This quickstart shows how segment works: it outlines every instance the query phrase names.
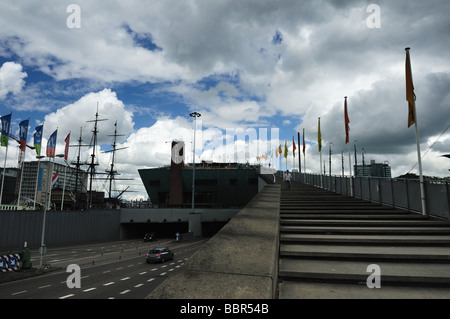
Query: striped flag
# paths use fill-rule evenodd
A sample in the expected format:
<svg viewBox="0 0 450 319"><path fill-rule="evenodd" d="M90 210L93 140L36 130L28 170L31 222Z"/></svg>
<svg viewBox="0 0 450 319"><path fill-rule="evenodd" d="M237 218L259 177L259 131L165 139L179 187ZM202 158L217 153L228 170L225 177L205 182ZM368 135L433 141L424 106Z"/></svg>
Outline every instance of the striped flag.
<svg viewBox="0 0 450 319"><path fill-rule="evenodd" d="M53 188L56 183L58 179L58 172L56 171L54 175L52 177L52 186Z"/></svg>

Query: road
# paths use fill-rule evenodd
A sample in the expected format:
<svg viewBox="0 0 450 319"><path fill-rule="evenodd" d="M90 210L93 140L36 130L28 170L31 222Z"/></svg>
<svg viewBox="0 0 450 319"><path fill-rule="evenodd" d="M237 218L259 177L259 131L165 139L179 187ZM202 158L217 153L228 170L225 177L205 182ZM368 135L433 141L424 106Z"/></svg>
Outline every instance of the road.
<svg viewBox="0 0 450 319"><path fill-rule="evenodd" d="M45 274L7 283L0 284L0 299L143 299L169 276L183 265L186 261L206 240L183 242L173 242L173 240L162 240L158 242L146 243L138 240L134 240L88 245L83 245L54 249L48 249L43 260L44 265L49 264L51 269L56 270ZM173 251L175 255L174 260L163 263L155 263L147 264L144 257L151 247L167 247ZM68 266L76 263L80 268L80 288L68 288L67 279L73 283L73 272L66 272ZM33 267L39 266L40 258L37 252L32 252Z"/></svg>

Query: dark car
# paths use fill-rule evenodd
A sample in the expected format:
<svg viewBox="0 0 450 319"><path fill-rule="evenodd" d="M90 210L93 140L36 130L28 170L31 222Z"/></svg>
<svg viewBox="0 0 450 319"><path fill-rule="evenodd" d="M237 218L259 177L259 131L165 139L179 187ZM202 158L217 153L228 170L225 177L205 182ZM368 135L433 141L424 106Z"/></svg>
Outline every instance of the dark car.
<svg viewBox="0 0 450 319"><path fill-rule="evenodd" d="M174 253L167 248L152 248L146 255L146 261L147 263L156 262L160 262L162 263L167 260L173 260L174 258Z"/></svg>
<svg viewBox="0 0 450 319"><path fill-rule="evenodd" d="M146 233L144 236L144 240L145 242L149 241L153 241L157 240L156 235L155 233L151 232L150 233Z"/></svg>

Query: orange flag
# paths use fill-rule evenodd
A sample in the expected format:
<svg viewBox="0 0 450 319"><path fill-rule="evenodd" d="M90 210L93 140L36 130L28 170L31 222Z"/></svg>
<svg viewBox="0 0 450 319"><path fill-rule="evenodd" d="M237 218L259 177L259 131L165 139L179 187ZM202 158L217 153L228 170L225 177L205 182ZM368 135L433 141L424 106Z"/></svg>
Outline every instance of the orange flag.
<svg viewBox="0 0 450 319"><path fill-rule="evenodd" d="M411 66L409 52L409 48L406 48L406 60L405 64L406 86L406 99L408 102L408 127L415 123L416 116L415 111L415 99L414 88L413 84Z"/></svg>

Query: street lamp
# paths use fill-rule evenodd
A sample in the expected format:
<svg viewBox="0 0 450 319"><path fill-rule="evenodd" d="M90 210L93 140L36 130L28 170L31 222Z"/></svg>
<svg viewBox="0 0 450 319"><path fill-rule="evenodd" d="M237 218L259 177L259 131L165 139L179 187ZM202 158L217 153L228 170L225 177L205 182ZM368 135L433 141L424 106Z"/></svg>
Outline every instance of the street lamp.
<svg viewBox="0 0 450 319"><path fill-rule="evenodd" d="M197 112L192 112L189 116L194 118L194 132L193 151L193 171L192 190L192 210L194 213L194 207L195 183L195 148L196 130L196 119L201 116L201 114Z"/></svg>

